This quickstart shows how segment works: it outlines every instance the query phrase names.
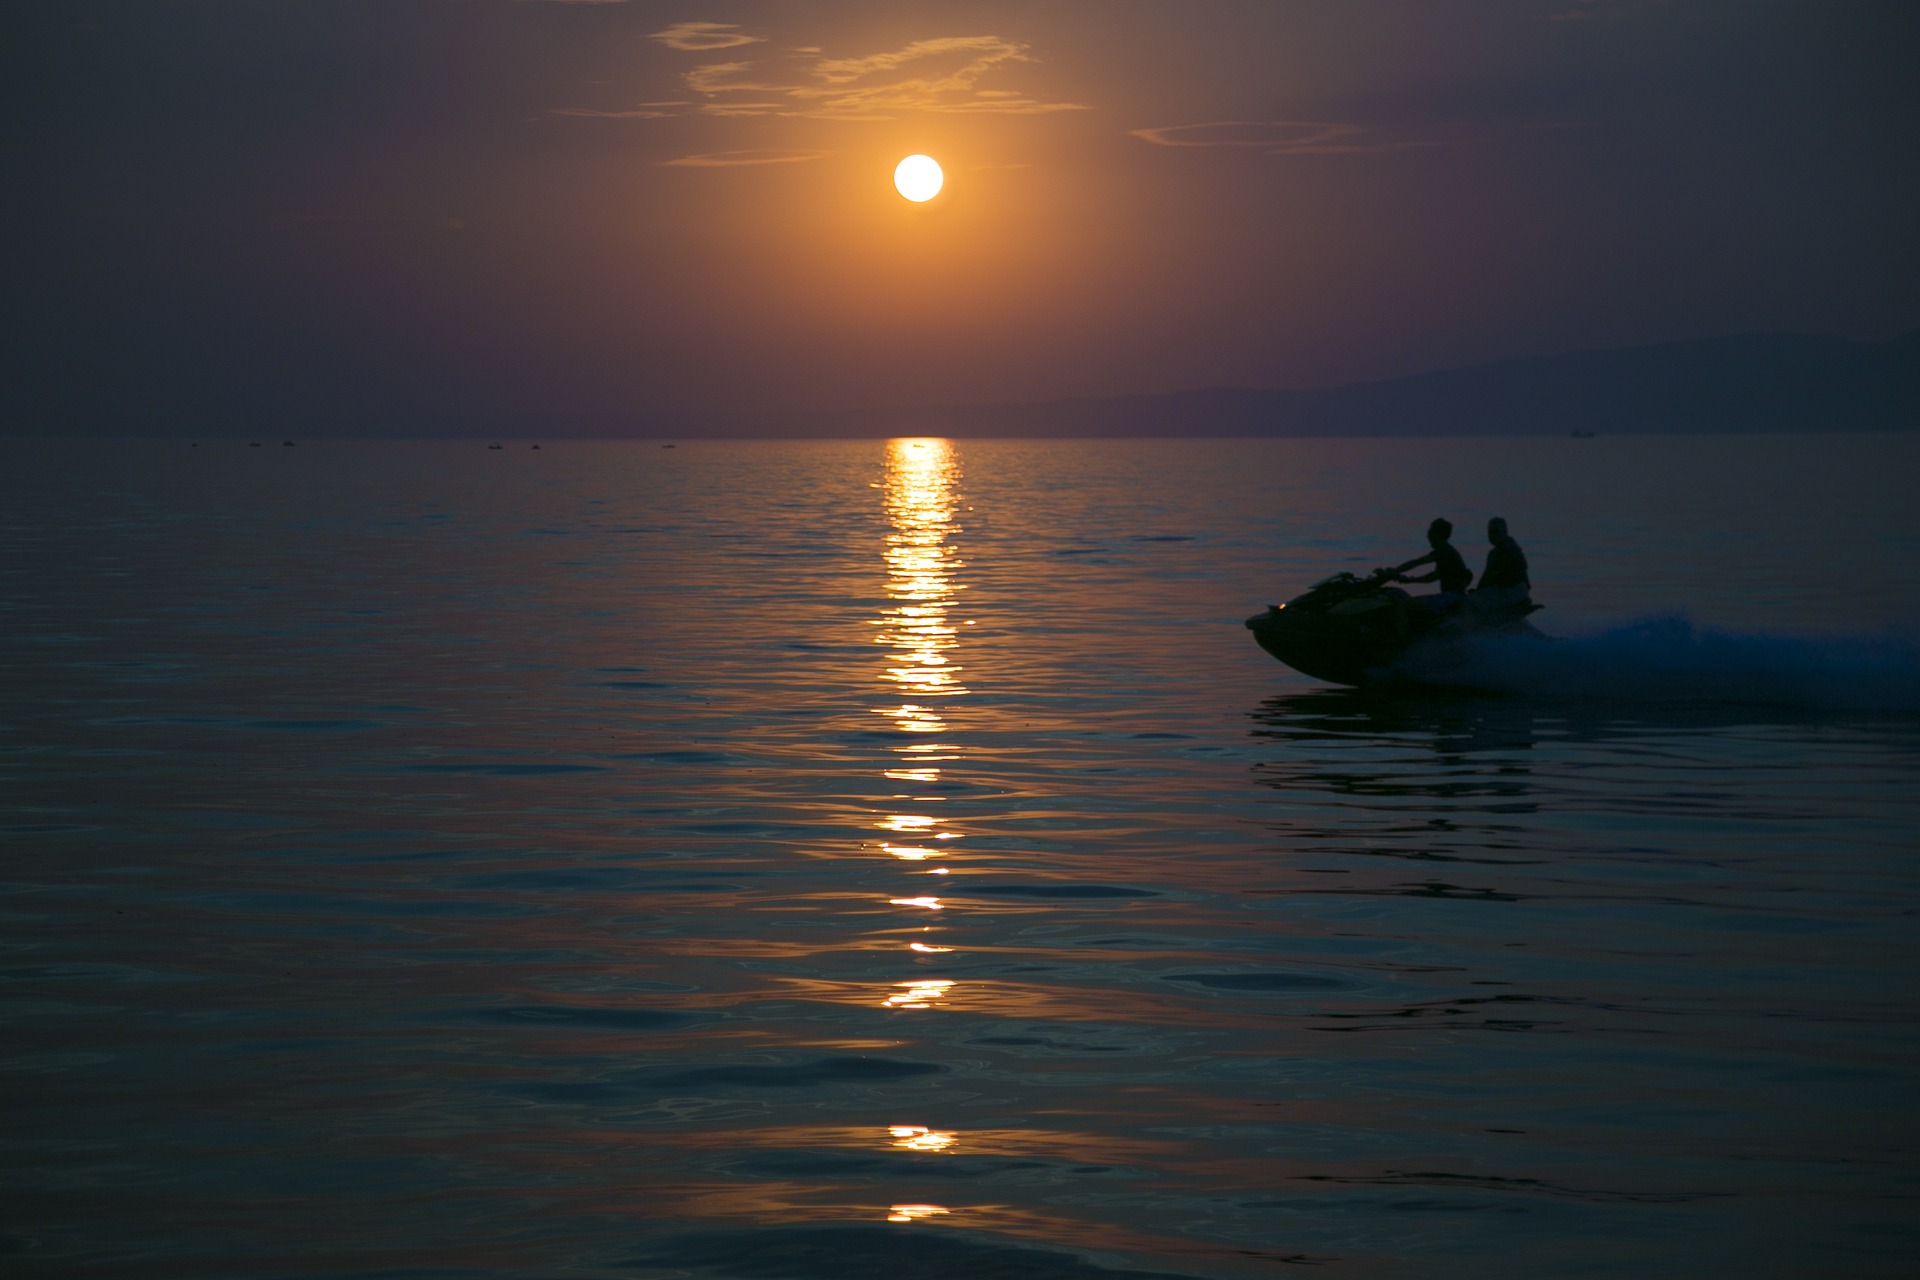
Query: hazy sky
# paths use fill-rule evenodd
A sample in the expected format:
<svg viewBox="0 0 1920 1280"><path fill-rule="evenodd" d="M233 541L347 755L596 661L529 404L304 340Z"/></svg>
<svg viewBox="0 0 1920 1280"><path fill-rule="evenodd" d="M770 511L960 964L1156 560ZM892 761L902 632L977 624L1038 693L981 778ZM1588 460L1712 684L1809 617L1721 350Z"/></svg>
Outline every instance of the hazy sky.
<svg viewBox="0 0 1920 1280"><path fill-rule="evenodd" d="M640 424L812 409L1036 399L1219 386L1320 386L1512 356L1720 334L1787 330L1879 339L1920 324L1920 7L1907 0L1024 0L1020 3L657 3L652 0L16 0L5 7L6 153L6 430L244 432L616 434ZM891 190L893 164L911 151L933 154L949 175L939 199L914 207Z"/></svg>

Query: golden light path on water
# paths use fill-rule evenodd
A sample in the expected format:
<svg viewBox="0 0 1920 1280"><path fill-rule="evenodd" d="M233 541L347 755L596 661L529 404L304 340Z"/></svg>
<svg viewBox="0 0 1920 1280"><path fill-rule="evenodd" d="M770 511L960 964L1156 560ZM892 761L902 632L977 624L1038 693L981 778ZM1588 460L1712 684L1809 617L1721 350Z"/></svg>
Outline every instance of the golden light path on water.
<svg viewBox="0 0 1920 1280"><path fill-rule="evenodd" d="M885 550L887 606L881 612L874 641L887 655L880 677L889 699L873 711L890 719L903 736L892 749L897 761L883 772L888 780L908 787L891 797L901 811L880 813L876 824L887 836L880 849L913 868L913 875L946 875L947 867L925 867L963 835L929 810L944 800L933 789L961 754L945 736L953 702L967 695L957 658L959 626L951 615L962 587L954 577L963 564L954 545L958 459L949 441L923 438L889 440L884 500L890 524ZM944 1007L957 984L949 979L908 979L895 982L878 1002L889 1010L924 1011ZM960 1134L913 1124L891 1124L882 1131L891 1147L923 1153L952 1152L959 1143ZM944 904L915 887L889 900L889 905L915 912L940 912ZM890 1206L885 1219L898 1224L949 1213L940 1205L900 1204ZM918 957L953 951L930 941L913 941L906 948Z"/></svg>
<svg viewBox="0 0 1920 1280"><path fill-rule="evenodd" d="M886 654L880 677L889 702L872 710L890 719L905 737L892 749L899 759L883 773L888 780L913 787L891 797L901 806L922 810L942 803L943 797L932 792L945 767L960 759L956 747L942 739L953 700L967 695L957 657L959 627L950 615L960 589L954 572L963 566L949 537L954 530L958 460L949 442L938 439L896 439L889 442L884 501L890 525L884 553L887 605L875 621L875 642ZM879 847L902 862L923 863L943 856L942 842L962 838L936 815L922 811L880 813L876 826L890 836ZM891 900L893 904L938 909L938 899L911 893ZM945 868L920 868L925 874L945 874Z"/></svg>

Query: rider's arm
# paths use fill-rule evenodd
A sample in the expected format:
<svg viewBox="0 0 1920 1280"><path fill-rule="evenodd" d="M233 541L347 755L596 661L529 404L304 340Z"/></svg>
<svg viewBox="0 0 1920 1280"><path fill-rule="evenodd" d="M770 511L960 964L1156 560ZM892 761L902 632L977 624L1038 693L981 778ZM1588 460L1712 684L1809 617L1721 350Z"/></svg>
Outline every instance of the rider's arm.
<svg viewBox="0 0 1920 1280"><path fill-rule="evenodd" d="M1435 553L1430 552L1425 555L1393 567L1390 572L1395 577L1421 565L1435 562ZM1429 581L1434 579L1429 578L1414 579L1410 581Z"/></svg>

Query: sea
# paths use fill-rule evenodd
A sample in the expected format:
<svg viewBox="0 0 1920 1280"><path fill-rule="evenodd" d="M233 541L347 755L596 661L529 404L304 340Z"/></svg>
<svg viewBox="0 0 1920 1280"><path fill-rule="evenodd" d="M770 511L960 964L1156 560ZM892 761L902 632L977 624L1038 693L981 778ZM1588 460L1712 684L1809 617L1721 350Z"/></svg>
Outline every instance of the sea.
<svg viewBox="0 0 1920 1280"><path fill-rule="evenodd" d="M994 1280L1907 1277L1920 1267L1920 646L1920 434L1426 440L840 441L9 441L0 475L0 1270L11 1276L283 1280ZM1496 514L1526 549L1547 644L1481 654L1479 690L1359 693L1294 674L1256 647L1242 621L1325 576L1413 558L1437 515L1476 565Z"/></svg>

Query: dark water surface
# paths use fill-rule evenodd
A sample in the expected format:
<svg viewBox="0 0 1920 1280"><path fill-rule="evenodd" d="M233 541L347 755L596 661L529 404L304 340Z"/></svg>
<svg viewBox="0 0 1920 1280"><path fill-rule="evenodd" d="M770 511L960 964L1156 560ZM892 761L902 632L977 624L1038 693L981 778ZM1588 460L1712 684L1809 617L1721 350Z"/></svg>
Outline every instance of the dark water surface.
<svg viewBox="0 0 1920 1280"><path fill-rule="evenodd" d="M1905 635L1920 595L1919 447L1885 437L1489 442L569 444L15 446L0 488L4 942L5 1254L15 1274L160 1277L1094 1277L1905 1276L1914 1270L1920 671ZM1481 519L1504 513L1533 559L1543 627L1576 636L1495 695L1378 699L1314 686L1255 649L1239 620L1327 572L1410 557L1431 514L1451 514L1477 563Z"/></svg>

